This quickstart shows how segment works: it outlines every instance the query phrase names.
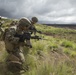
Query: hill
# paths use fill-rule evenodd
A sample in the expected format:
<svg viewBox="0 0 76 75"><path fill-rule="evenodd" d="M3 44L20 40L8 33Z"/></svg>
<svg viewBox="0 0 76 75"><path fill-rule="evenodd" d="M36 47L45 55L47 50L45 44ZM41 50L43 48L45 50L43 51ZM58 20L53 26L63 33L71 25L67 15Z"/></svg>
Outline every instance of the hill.
<svg viewBox="0 0 76 75"><path fill-rule="evenodd" d="M31 41L33 46L34 47L30 49L26 47L24 47L24 53L26 61L25 62L24 66L25 66L27 71L23 73L25 74L23 75L76 75L76 30L74 30L66 28L58 28L50 26L44 25L36 24L36 27L37 29L42 31L42 34L38 34L37 32L37 36L38 35L42 38L44 39L39 40L35 40L31 39ZM0 41L0 60L2 63L0 65L0 75L3 75L4 71L6 70L4 65L5 65L6 56L8 55L6 51L5 50L3 41ZM10 21L5 21L4 25L3 26L4 28L8 28L6 27L10 26L5 24L8 23L10 24L11 21L9 20ZM8 73L8 75L13 75L7 71L6 73ZM27 69L28 67L28 71Z"/></svg>
<svg viewBox="0 0 76 75"><path fill-rule="evenodd" d="M76 29L76 24L42 24L44 25L51 26L55 27L64 28Z"/></svg>

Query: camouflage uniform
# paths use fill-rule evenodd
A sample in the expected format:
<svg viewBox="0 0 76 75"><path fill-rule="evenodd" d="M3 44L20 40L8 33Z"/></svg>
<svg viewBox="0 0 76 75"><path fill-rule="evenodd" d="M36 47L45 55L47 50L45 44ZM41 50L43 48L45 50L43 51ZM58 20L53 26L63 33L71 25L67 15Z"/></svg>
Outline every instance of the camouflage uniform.
<svg viewBox="0 0 76 75"><path fill-rule="evenodd" d="M21 47L23 47L24 45L31 46L30 39L28 39L28 35L26 35L26 39L25 40L26 40L26 42L25 41L22 41L20 40L20 37L18 37L17 35L23 35L25 33L26 34L27 32L29 32L28 30L22 30L19 28L20 27L19 25L21 24L23 26L23 24L21 24L22 22L19 22L19 25L18 26L16 25L16 26L13 26L5 30L5 33L4 33L4 42L5 42L5 48L6 48L6 50L7 50L8 54L9 54L6 61L7 61L7 67L10 71L16 74L16 73L19 74L19 73L21 69L23 69L22 66L24 62L25 61L24 54L23 54L23 51L21 50ZM25 21L25 26L29 26L30 25L30 23L26 24L27 22ZM20 21L23 20L21 19ZM16 35L16 34L18 34ZM17 68L19 68L17 69Z"/></svg>
<svg viewBox="0 0 76 75"><path fill-rule="evenodd" d="M10 24L10 26L12 26L17 25L17 21L12 21Z"/></svg>
<svg viewBox="0 0 76 75"><path fill-rule="evenodd" d="M32 35L29 34L30 30L29 28L32 26L32 22L29 20L25 18L22 18L22 20L21 18L18 24L18 25L13 26L5 30L5 32L3 38L5 43L5 47L9 55L8 56L6 62L7 60L7 67L13 74L18 75L16 74L20 75L20 71L24 68L22 66L25 60L23 52L21 48L22 47L25 45L30 46L28 47L33 47L31 46L30 37ZM26 44L24 40L21 39L24 37L24 35L22 38L22 36L25 32L25 38L26 42ZM26 29L23 28L27 27L26 28Z"/></svg>
<svg viewBox="0 0 76 75"><path fill-rule="evenodd" d="M1 27L3 23L1 21L0 24L0 40L1 42L4 31L2 27Z"/></svg>

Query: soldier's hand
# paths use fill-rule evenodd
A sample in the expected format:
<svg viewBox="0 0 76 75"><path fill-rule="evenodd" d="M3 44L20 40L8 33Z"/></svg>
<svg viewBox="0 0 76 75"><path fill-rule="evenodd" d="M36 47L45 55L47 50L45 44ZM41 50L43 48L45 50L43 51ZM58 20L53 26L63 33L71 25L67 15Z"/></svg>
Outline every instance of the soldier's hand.
<svg viewBox="0 0 76 75"><path fill-rule="evenodd" d="M43 32L39 31L37 32L41 34Z"/></svg>
<svg viewBox="0 0 76 75"><path fill-rule="evenodd" d="M31 48L32 48L32 45L28 46Z"/></svg>
<svg viewBox="0 0 76 75"><path fill-rule="evenodd" d="M32 48L32 45L28 45L26 44L24 45L30 48Z"/></svg>
<svg viewBox="0 0 76 75"><path fill-rule="evenodd" d="M13 41L15 42L19 42L19 38L14 38Z"/></svg>

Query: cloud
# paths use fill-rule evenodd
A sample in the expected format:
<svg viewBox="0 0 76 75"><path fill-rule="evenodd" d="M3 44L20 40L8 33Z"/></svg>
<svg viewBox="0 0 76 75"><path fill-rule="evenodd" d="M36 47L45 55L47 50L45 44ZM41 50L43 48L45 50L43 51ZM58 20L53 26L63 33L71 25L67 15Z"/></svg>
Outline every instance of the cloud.
<svg viewBox="0 0 76 75"><path fill-rule="evenodd" d="M1 16L5 16L6 18L7 14L9 18L11 15L9 12L3 9L0 9L0 14ZM4 12L5 12L5 13L4 14Z"/></svg>
<svg viewBox="0 0 76 75"><path fill-rule="evenodd" d="M56 21L61 22L67 23L66 22L70 23L71 22L75 22L76 16L75 12L76 14L76 1L74 0L0 0L0 16L3 16L11 18L17 18L26 17L31 18L33 16L37 16L39 20L46 21L51 21L49 22L53 21L58 22Z"/></svg>

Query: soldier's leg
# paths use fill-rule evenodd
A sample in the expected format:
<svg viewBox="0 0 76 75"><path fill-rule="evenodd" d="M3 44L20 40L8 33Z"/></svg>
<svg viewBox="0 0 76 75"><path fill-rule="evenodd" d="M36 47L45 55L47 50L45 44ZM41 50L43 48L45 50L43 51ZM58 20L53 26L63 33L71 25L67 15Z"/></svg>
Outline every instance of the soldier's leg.
<svg viewBox="0 0 76 75"><path fill-rule="evenodd" d="M25 62L25 58L22 50L21 50L17 52L17 55L21 62L24 63Z"/></svg>
<svg viewBox="0 0 76 75"><path fill-rule="evenodd" d="M26 40L26 44L28 45L32 45L31 44L30 40Z"/></svg>

